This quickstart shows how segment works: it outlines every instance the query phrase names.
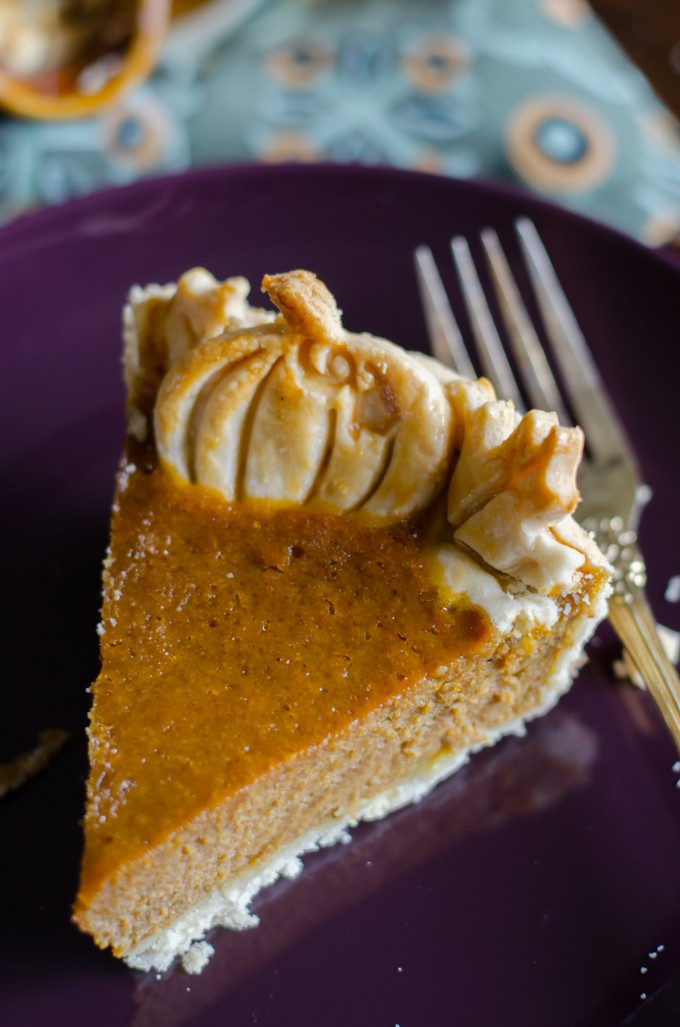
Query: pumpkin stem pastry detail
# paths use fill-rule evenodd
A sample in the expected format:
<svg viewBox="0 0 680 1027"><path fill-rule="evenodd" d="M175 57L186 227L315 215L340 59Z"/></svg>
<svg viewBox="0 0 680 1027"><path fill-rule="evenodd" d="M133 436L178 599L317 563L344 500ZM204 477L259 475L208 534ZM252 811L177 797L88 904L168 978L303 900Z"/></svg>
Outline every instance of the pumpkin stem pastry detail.
<svg viewBox="0 0 680 1027"><path fill-rule="evenodd" d="M449 463L452 411L442 388L418 362L387 342L344 332L335 302L325 286L309 272L297 271L287 275L267 276L262 285L282 313L275 323L256 330L231 331L192 349L169 369L159 389L154 414L155 439L162 466L183 480L214 488L228 501L259 499L326 506L337 511L359 510L384 516L405 517L427 506L441 487Z"/></svg>
<svg viewBox="0 0 680 1027"><path fill-rule="evenodd" d="M510 403L497 400L487 380L465 381L434 360L367 334L348 333L329 289L307 270L264 276L263 287L277 311L250 306L244 278L219 282L204 269L193 269L175 284L133 289L123 318L128 436L114 503L100 627L102 670L93 688L84 860L74 920L133 967L164 970L179 955L193 972L204 964L204 933L217 925L239 929L256 922L248 907L253 895L278 877L299 872L299 855L346 837L347 828L418 799L479 749L548 709L571 683L590 635L606 612L610 570L591 540L572 520L583 434L536 410L520 418Z"/></svg>

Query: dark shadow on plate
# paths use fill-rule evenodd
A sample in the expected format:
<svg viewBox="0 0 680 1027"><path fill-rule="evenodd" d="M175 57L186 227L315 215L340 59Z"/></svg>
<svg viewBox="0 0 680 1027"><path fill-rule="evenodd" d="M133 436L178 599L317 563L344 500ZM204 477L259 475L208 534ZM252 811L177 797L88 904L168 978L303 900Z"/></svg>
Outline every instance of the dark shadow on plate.
<svg viewBox="0 0 680 1027"><path fill-rule="evenodd" d="M9 761L30 750L46 727L66 730L70 740L43 771L0 801L0 875L10 885L3 896L0 935L2 974L32 973L31 967L44 956L54 970L76 953L97 956L91 944L70 925L70 907L76 890L82 840L80 827L87 761L85 728L90 701L87 689L98 671L97 623L100 598L100 573L108 539L109 499L102 491L101 481L112 481L119 448L108 410L63 430L52 442L53 461L46 463L42 453L21 453L2 467L3 483L11 500L0 505L0 564L5 582L4 625L12 644L8 646L0 723L0 761Z"/></svg>

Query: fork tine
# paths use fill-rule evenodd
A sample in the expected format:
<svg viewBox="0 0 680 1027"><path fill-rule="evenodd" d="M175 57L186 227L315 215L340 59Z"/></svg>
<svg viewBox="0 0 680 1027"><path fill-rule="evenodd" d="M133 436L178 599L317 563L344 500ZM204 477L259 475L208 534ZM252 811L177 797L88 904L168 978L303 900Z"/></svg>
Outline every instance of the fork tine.
<svg viewBox="0 0 680 1027"><path fill-rule="evenodd" d="M541 410L552 411L556 413L561 424L568 425L572 423L562 401L558 386L548 363L542 346L523 301L496 232L491 229L484 229L480 235L499 303L518 368L532 405Z"/></svg>
<svg viewBox="0 0 680 1027"><path fill-rule="evenodd" d="M479 352L480 359L484 372L494 386L498 395L514 402L518 411L523 413L524 405L522 397L495 326L482 289L467 241L463 236L457 236L451 242L452 255L460 278L463 293Z"/></svg>
<svg viewBox="0 0 680 1027"><path fill-rule="evenodd" d="M427 324L428 333L434 356L447 366L451 366L462 375L473 379L477 376L455 320L440 276L431 249L424 244L415 249L414 257L419 290Z"/></svg>
<svg viewBox="0 0 680 1027"><path fill-rule="evenodd" d="M594 459L605 461L624 457L636 467L634 452L606 391L604 384L536 229L530 219L522 218L516 222L516 228L544 323L567 388L571 404L585 433L588 447Z"/></svg>

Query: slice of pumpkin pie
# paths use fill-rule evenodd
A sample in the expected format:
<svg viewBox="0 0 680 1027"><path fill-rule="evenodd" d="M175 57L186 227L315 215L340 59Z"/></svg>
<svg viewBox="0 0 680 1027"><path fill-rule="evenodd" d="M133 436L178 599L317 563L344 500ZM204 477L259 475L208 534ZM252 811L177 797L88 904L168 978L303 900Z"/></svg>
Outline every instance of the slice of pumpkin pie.
<svg viewBox="0 0 680 1027"><path fill-rule="evenodd" d="M520 418L511 404L496 399L489 382L464 380L435 361L366 334L345 332L333 296L306 270L264 277L263 287L280 313L252 308L243 278L219 283L206 271L193 269L175 285L133 289L125 313L125 373L128 392L128 434L113 506L110 547L104 570L100 674L93 687L84 855L75 922L134 968L163 970L180 954L189 969L199 970L210 947L196 944L215 925L239 929L257 922L247 906L261 887L300 870L299 855L346 837L347 828L418 799L477 750L547 710L568 687L581 661L584 644L605 612L610 571L598 550L570 516L577 502L576 474L582 448L581 430L559 426L553 414L532 411Z"/></svg>

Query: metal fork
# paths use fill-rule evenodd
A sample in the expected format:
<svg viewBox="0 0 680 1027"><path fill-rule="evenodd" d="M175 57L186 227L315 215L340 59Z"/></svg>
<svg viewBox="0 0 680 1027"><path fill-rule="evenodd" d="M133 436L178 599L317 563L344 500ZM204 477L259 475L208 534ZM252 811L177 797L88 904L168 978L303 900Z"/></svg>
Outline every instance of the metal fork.
<svg viewBox="0 0 680 1027"><path fill-rule="evenodd" d="M525 408L518 376L533 407L556 412L562 424L573 423L568 411L572 409L586 436L586 454L578 477L582 500L576 515L585 529L591 532L614 568L613 591L609 605L609 619L655 701L680 751L680 681L660 642L654 617L645 595L646 565L637 544L637 528L642 510L652 493L644 482L633 450L533 222L521 218L515 225L523 257L555 362L564 381L564 399L495 231L487 228L479 235L518 375L513 371L486 300L467 240L459 235L450 244L483 371L502 398L512 399L520 412ZM430 249L421 245L414 253L418 282L433 355L466 377L477 377Z"/></svg>

